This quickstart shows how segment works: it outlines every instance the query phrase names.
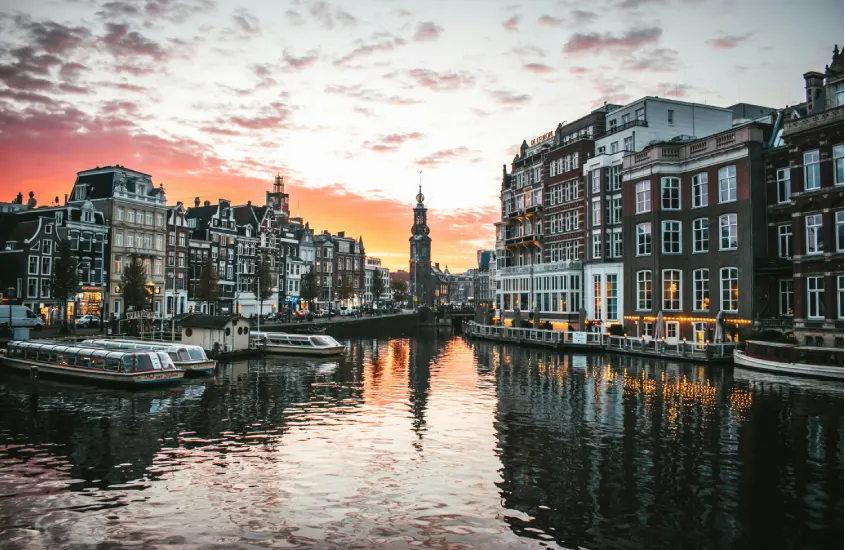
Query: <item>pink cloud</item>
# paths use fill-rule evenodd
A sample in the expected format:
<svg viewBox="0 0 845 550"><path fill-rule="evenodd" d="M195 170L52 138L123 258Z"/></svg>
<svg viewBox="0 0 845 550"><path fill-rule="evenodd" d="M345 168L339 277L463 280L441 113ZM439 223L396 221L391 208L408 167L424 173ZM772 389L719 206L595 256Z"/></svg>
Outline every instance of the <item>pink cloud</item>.
<svg viewBox="0 0 845 550"><path fill-rule="evenodd" d="M435 41L443 31L443 28L433 22L423 22L418 25L414 36L414 40L419 42L430 41Z"/></svg>
<svg viewBox="0 0 845 550"><path fill-rule="evenodd" d="M528 63L523 66L524 69L531 72L540 73L544 73L553 72L554 70L553 68L547 65L539 63Z"/></svg>
<svg viewBox="0 0 845 550"><path fill-rule="evenodd" d="M571 36L564 47L564 53L581 53L598 50L619 49L633 50L652 43L656 43L662 34L662 30L656 27L632 29L619 36L610 34L588 33L577 33Z"/></svg>
<svg viewBox="0 0 845 550"><path fill-rule="evenodd" d="M707 40L708 44L717 49L732 49L736 48L751 37L753 33L745 33L747 34L733 35L727 35L720 37Z"/></svg>
<svg viewBox="0 0 845 550"><path fill-rule="evenodd" d="M518 31L518 25L521 20L521 16L515 15L506 20L501 24L502 28L508 31Z"/></svg>

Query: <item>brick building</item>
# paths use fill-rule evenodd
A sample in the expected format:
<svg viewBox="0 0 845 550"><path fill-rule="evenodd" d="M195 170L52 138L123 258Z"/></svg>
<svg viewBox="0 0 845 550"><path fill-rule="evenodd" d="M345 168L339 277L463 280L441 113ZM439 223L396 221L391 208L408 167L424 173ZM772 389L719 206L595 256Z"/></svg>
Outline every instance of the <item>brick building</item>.
<svg viewBox="0 0 845 550"><path fill-rule="evenodd" d="M189 235L190 231L185 218L186 210L180 201L177 205L168 209L167 226L167 238L166 251L167 257L165 269L165 318L188 312L188 281Z"/></svg>

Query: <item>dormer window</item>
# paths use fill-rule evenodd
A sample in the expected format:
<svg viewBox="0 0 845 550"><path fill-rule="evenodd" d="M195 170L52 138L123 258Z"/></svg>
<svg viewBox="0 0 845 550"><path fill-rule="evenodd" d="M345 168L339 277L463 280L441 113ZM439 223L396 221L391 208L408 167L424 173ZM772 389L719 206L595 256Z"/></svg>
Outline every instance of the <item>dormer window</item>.
<svg viewBox="0 0 845 550"><path fill-rule="evenodd" d="M844 83L840 81L840 82L834 84L834 101L833 105L834 107L838 106L842 106L845 99L843 96L843 90L844 92L843 85Z"/></svg>
<svg viewBox="0 0 845 550"><path fill-rule="evenodd" d="M78 184L74 192L74 200L85 200L88 195L88 184Z"/></svg>
<svg viewBox="0 0 845 550"><path fill-rule="evenodd" d="M58 225L61 225L63 222L63 212L57 212L55 217L57 226Z"/></svg>
<svg viewBox="0 0 845 550"><path fill-rule="evenodd" d="M93 211L89 209L85 209L82 213L83 222L87 223L91 223L93 220Z"/></svg>

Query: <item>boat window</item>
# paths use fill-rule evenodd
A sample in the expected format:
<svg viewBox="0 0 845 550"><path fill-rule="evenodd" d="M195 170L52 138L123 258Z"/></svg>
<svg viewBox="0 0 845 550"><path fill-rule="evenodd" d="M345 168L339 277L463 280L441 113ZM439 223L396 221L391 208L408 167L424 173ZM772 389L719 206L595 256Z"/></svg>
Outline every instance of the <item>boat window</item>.
<svg viewBox="0 0 845 550"><path fill-rule="evenodd" d="M133 357L130 353L122 356L123 371L128 373L129 372L133 372Z"/></svg>
<svg viewBox="0 0 845 550"><path fill-rule="evenodd" d="M153 370L152 362L149 355L144 353L134 354L135 360L135 371L148 371Z"/></svg>
<svg viewBox="0 0 845 550"><path fill-rule="evenodd" d="M91 360L87 350L82 350L76 355L77 362L76 366L84 368L91 368Z"/></svg>
<svg viewBox="0 0 845 550"><path fill-rule="evenodd" d="M115 356L112 354L105 358L104 369L110 371L119 371L121 363L120 362L120 356Z"/></svg>
<svg viewBox="0 0 845 550"><path fill-rule="evenodd" d="M179 348L177 352L170 357L175 361L177 360L182 361L187 361L191 359L190 355L187 349L183 348Z"/></svg>
<svg viewBox="0 0 845 550"><path fill-rule="evenodd" d="M96 356L91 358L91 367L93 368L102 370L104 368L105 364L105 358Z"/></svg>
<svg viewBox="0 0 845 550"><path fill-rule="evenodd" d="M189 355L192 360L205 360L206 358L204 352L201 348L189 348L188 351Z"/></svg>
<svg viewBox="0 0 845 550"><path fill-rule="evenodd" d="M154 368L162 368L166 369L175 368L175 366L173 362L170 358L167 352L159 352L155 352L159 360L158 366L154 360Z"/></svg>
<svg viewBox="0 0 845 550"><path fill-rule="evenodd" d="M312 336L313 341L318 345L329 346L338 345L327 338L322 336L314 336L313 338Z"/></svg>

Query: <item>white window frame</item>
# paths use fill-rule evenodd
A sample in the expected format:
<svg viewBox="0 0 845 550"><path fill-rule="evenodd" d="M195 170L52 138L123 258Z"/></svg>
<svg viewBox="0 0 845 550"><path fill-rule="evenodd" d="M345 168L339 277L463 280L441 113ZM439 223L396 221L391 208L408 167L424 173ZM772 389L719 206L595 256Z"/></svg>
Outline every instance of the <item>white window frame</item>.
<svg viewBox="0 0 845 550"><path fill-rule="evenodd" d="M777 201L779 204L786 203L791 201L791 170L788 168L777 169L776 173L777 185Z"/></svg>
<svg viewBox="0 0 845 550"><path fill-rule="evenodd" d="M710 307L709 276L709 269L705 268L693 270L693 311L709 311Z"/></svg>
<svg viewBox="0 0 845 550"><path fill-rule="evenodd" d="M693 221L693 229L692 233L693 243L692 254L705 253L709 252L709 218L698 218ZM700 236L705 237L700 239Z"/></svg>
<svg viewBox="0 0 845 550"><path fill-rule="evenodd" d="M709 202L708 191L708 175L705 171L692 176L692 208L700 208L708 206Z"/></svg>
<svg viewBox="0 0 845 550"><path fill-rule="evenodd" d="M39 281L37 277L27 277L27 298L38 298L39 285ZM32 288L34 288L35 293L30 293L30 285L32 282Z"/></svg>
<svg viewBox="0 0 845 550"><path fill-rule="evenodd" d="M842 252L845 245L845 211L841 210L835 211L835 236L836 252Z"/></svg>
<svg viewBox="0 0 845 550"><path fill-rule="evenodd" d="M643 180L645 181L638 182L635 187L636 209L636 214L646 213L651 212L651 180Z"/></svg>
<svg viewBox="0 0 845 550"><path fill-rule="evenodd" d="M737 200L736 171L736 165L731 165L720 168L718 173L719 177L719 204L732 202Z"/></svg>
<svg viewBox="0 0 845 550"><path fill-rule="evenodd" d="M809 191L819 189L821 186L820 175L820 155L819 150L811 150L803 152L804 180L804 190Z"/></svg>
<svg viewBox="0 0 845 550"><path fill-rule="evenodd" d="M719 217L719 229L720 233L719 246L719 250L722 251L736 250L738 247L738 225L737 214L733 213L727 213L729 214L724 214ZM724 245L727 238L727 246ZM730 239L733 235L733 240Z"/></svg>
<svg viewBox="0 0 845 550"><path fill-rule="evenodd" d="M46 256L48 257L42 257L41 260L40 274L44 276L52 276L52 257Z"/></svg>
<svg viewBox="0 0 845 550"><path fill-rule="evenodd" d="M591 212L592 224L593 227L600 226L601 224L601 207L600 200L601 199L597 198L592 200Z"/></svg>
<svg viewBox="0 0 845 550"><path fill-rule="evenodd" d="M652 226L651 222L644 222L636 225L636 256L647 256L651 255L653 245ZM647 236L648 238L647 243L643 238ZM642 250L647 247L647 252Z"/></svg>
<svg viewBox="0 0 845 550"><path fill-rule="evenodd" d="M794 279L779 279L779 315L784 316L794 316ZM784 298L787 297L788 310L784 312Z"/></svg>
<svg viewBox="0 0 845 550"><path fill-rule="evenodd" d="M833 171L834 185L840 186L845 184L845 159L843 159L843 154L845 154L845 146L842 144L838 144L833 147Z"/></svg>
<svg viewBox="0 0 845 550"><path fill-rule="evenodd" d="M777 226L778 252L778 257L784 259L792 259L792 250L793 246L792 239L792 225L791 224L782 224ZM788 248L788 251L783 249Z"/></svg>
<svg viewBox="0 0 845 550"><path fill-rule="evenodd" d="M681 209L681 182L680 178L674 177L663 177L661 180L661 210L670 211L676 211ZM667 198L668 200L668 207L667 204Z"/></svg>
<svg viewBox="0 0 845 550"><path fill-rule="evenodd" d="M592 259L601 259L601 233L594 233L592 236Z"/></svg>
<svg viewBox="0 0 845 550"><path fill-rule="evenodd" d="M662 228L661 235L661 250L663 254L670 255L675 255L682 254L682 223L677 220L663 220L661 227ZM667 251L667 245L669 242L667 239L668 229L671 225L677 228L677 251Z"/></svg>
<svg viewBox="0 0 845 550"><path fill-rule="evenodd" d="M739 300L739 269L736 267L725 267L720 269L720 302L722 311L734 313L738 312ZM733 298L732 293L734 286L736 290L736 298ZM736 306L733 308L729 307L732 305Z"/></svg>
<svg viewBox="0 0 845 550"><path fill-rule="evenodd" d="M636 289L637 297L636 307L637 311L651 311L653 308L653 294L654 290L653 285L653 274L651 270L642 270L637 272L636 277L637 285ZM647 289L649 293L645 293Z"/></svg>
<svg viewBox="0 0 845 550"><path fill-rule="evenodd" d="M665 311L682 311L683 307L682 278L682 271L674 269L663 269L661 275L661 297L662 309ZM677 280L673 277L669 282L677 282L677 308L671 307L671 296L669 299L669 306L667 306L667 288L666 286L668 274L672 274L677 275Z"/></svg>
<svg viewBox="0 0 845 550"><path fill-rule="evenodd" d="M822 213L818 213L805 216L805 251L806 255L818 255L823 254L824 249L823 220ZM811 238L812 237L813 244L811 248ZM811 219L813 223L811 226Z"/></svg>
<svg viewBox="0 0 845 550"><path fill-rule="evenodd" d="M843 315L845 308L845 276L840 273L837 277L837 319L843 319Z"/></svg>
<svg viewBox="0 0 845 550"><path fill-rule="evenodd" d="M38 275L40 270L40 256L36 255L30 255L28 258L28 264L27 275ZM34 271L33 268L33 263L34 265Z"/></svg>
<svg viewBox="0 0 845 550"><path fill-rule="evenodd" d="M601 183L600 179L601 169L596 169L592 171L591 188L591 194L595 195L601 193Z"/></svg>
<svg viewBox="0 0 845 550"><path fill-rule="evenodd" d="M824 319L824 276L812 276L807 278L806 294L807 298L807 319ZM813 314L813 306L815 306L815 314Z"/></svg>

